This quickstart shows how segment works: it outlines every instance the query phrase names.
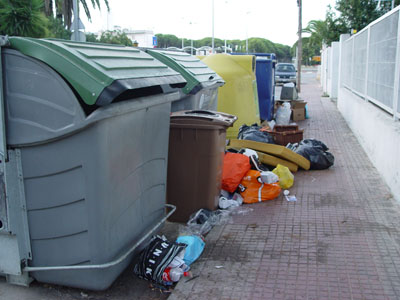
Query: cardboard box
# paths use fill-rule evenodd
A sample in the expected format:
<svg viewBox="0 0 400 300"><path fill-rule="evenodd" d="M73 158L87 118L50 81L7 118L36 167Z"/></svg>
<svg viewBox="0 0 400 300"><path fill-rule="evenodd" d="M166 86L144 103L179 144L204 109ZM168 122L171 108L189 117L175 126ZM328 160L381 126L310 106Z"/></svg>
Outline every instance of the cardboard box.
<svg viewBox="0 0 400 300"><path fill-rule="evenodd" d="M305 105L308 103L304 101L291 101L292 116L292 120L295 121L305 120Z"/></svg>

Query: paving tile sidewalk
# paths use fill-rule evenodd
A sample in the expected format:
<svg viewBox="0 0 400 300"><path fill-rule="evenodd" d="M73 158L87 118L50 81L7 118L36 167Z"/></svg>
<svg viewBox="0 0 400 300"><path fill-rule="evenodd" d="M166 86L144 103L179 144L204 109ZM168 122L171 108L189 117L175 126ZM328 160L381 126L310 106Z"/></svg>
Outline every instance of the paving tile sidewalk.
<svg viewBox="0 0 400 300"><path fill-rule="evenodd" d="M328 170L314 171L300 171L295 174L295 184L290 191L297 196L298 202L286 202L282 197L272 201L246 206L254 209L250 214L234 217L230 223L215 227L206 238L206 248L200 259L193 266L193 274L200 276L188 282L183 278L168 299L400 299L400 225L400 207L369 160L330 98L321 98L322 91L314 76L304 76L301 97L307 101L311 118L299 124L305 131L305 137L313 137L326 143L335 157L335 165Z"/></svg>

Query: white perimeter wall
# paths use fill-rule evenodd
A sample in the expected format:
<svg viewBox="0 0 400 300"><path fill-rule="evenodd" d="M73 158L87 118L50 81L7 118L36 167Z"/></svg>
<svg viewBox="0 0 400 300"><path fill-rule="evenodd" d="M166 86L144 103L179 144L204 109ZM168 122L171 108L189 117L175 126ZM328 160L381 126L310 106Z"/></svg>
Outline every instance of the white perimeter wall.
<svg viewBox="0 0 400 300"><path fill-rule="evenodd" d="M338 106L339 110L364 149L372 162L388 185L396 199L400 202L400 122L393 122L393 117L377 107L373 104L362 99L344 87L339 87Z"/></svg>

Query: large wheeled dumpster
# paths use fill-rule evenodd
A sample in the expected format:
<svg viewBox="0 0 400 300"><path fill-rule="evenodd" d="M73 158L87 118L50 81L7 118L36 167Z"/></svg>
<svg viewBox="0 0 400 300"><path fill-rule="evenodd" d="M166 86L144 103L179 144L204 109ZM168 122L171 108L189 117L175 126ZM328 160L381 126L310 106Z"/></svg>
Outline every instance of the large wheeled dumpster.
<svg viewBox="0 0 400 300"><path fill-rule="evenodd" d="M140 250L145 240L165 219L166 175L171 102L181 99L178 92L166 93L163 85L185 85L186 81L181 75L142 51L128 47L55 40L12 37L0 47L3 89L0 140L1 168L5 186L0 194L0 270L11 283L28 284L31 277L42 282L99 290L106 289L127 266L135 252Z"/></svg>

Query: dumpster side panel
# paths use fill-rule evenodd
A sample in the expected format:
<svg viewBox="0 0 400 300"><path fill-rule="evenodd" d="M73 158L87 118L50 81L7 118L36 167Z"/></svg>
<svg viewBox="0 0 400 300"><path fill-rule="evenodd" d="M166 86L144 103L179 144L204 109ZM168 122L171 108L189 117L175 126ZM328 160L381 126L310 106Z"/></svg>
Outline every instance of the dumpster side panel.
<svg viewBox="0 0 400 300"><path fill-rule="evenodd" d="M73 92L61 77L53 70L42 62L28 57L14 50L8 49L4 49L4 65L5 71L4 86L4 90L6 102L7 134L7 142L12 145L30 143L53 138L75 127L84 120L84 114Z"/></svg>
<svg viewBox="0 0 400 300"><path fill-rule="evenodd" d="M76 265L81 264L98 264L110 261L127 249L164 216L169 125L170 102L160 103L161 95L145 98L146 107L142 107L142 100L138 99L113 104L113 108L102 107L99 113L109 117L88 126L74 135L62 137L49 143L21 148L23 164L23 168L33 259L30 266ZM39 281L84 288L99 290L107 288L127 265L132 255L117 266L103 270L55 271L34 272L33 277ZM119 110L128 112L113 118L108 110L120 106ZM132 110L137 105L140 109Z"/></svg>

